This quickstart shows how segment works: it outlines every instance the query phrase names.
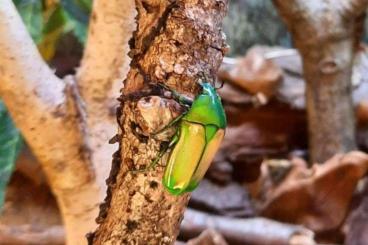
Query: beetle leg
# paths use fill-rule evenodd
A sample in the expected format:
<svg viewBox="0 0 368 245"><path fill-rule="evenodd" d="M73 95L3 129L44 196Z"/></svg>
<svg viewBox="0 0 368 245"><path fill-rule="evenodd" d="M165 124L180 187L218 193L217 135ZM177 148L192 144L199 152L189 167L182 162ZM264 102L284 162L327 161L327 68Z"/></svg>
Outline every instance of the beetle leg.
<svg viewBox="0 0 368 245"><path fill-rule="evenodd" d="M169 123L161 129L156 132L152 134L154 136L163 132L167 129L173 126L179 122L186 114L187 113L184 113L180 115L174 119Z"/></svg>
<svg viewBox="0 0 368 245"><path fill-rule="evenodd" d="M166 85L162 83L159 83L159 87L160 86L166 90L170 91L172 95L173 98L178 101L181 105L186 106L188 107L192 105L193 101L194 100L184 95L182 95L176 91L172 89Z"/></svg>
<svg viewBox="0 0 368 245"><path fill-rule="evenodd" d="M175 134L169 144L161 150L155 158L148 167L144 168L145 169L132 170L129 172L136 173L140 173L145 172L156 166L159 161L168 150L176 144L179 139L179 137Z"/></svg>

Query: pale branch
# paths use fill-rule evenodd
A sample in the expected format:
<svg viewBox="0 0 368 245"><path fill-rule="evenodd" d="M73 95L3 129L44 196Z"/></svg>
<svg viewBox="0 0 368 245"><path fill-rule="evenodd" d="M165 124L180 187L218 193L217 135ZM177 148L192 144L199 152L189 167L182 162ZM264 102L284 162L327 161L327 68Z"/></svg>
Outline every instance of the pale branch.
<svg viewBox="0 0 368 245"><path fill-rule="evenodd" d="M324 41L334 35L335 39L347 36L351 33L343 29L345 20L342 17L342 3L335 3L332 5L329 1L323 0L312 0L306 1L298 0L292 1L288 4L281 0L273 0L273 2L277 8L281 16L287 25L290 31L293 35L294 44L298 45L301 43L309 44L315 42L315 39L319 39L320 41ZM321 25L324 21L325 26ZM299 28L299 26L303 26L303 28Z"/></svg>
<svg viewBox="0 0 368 245"><path fill-rule="evenodd" d="M337 36L347 36L354 30L353 28L344 34L343 28L347 25L349 25L354 22L354 18L361 16L365 11L368 5L368 0L343 0L332 3L327 0L311 0L307 1L301 0L273 0L274 5L277 7L280 14L290 29L291 32L298 32L294 29L297 24L302 23L305 25L305 34L310 33L311 31L319 35L318 39L340 32ZM324 28L320 23L325 21L325 25L328 25L328 29Z"/></svg>
<svg viewBox="0 0 368 245"><path fill-rule="evenodd" d="M252 218L244 219L225 217L208 214L190 209L187 209L185 213L184 219L181 225L181 237L187 239L197 236L206 229L214 229L224 236L224 237L229 243L240 244L251 244L255 245L272 244L282 244L295 245L299 244L310 245L315 245L314 237L314 233L310 230L301 226L282 223L264 218Z"/></svg>
<svg viewBox="0 0 368 245"><path fill-rule="evenodd" d="M80 92L86 103L87 111L92 114L104 114L106 110L110 106L116 105L118 103L113 103L118 96L129 68L130 59L128 56L129 47L128 42L131 38L136 26L135 21L136 12L134 0L112 0L108 1L100 0L94 0L89 25L88 37L81 64L77 72L77 80ZM101 108L94 108L96 104Z"/></svg>
<svg viewBox="0 0 368 245"><path fill-rule="evenodd" d="M77 94L73 92L75 85L67 83L55 76L53 72L42 59L11 0L1 0L0 5L0 94L17 126L21 131L30 147L42 166L60 207L67 232L67 238L68 244L77 244L84 243L83 238L87 232L94 229L95 225L93 221L98 211L98 206L102 195L95 183L88 148L85 141L75 98Z"/></svg>
<svg viewBox="0 0 368 245"><path fill-rule="evenodd" d="M84 145L83 135L80 134L78 116L69 87L63 80L57 78L40 56L11 0L3 0L0 5L0 94L16 124L21 130L28 143L43 165L54 189L67 190L84 184L92 179L88 158L81 150Z"/></svg>
<svg viewBox="0 0 368 245"><path fill-rule="evenodd" d="M135 28L135 17L136 13L134 0L94 0L93 7L90 19L88 37L81 65L77 71L76 78L81 96L85 104L86 113L87 131L89 144L93 151L91 155L92 162L95 169L98 184L104 188L106 187L105 180L108 176L110 165L105 163L110 162L113 152L116 151L116 147L107 143L117 132L115 111L118 104L117 99L128 69L130 60L127 54L129 50L128 42Z"/></svg>

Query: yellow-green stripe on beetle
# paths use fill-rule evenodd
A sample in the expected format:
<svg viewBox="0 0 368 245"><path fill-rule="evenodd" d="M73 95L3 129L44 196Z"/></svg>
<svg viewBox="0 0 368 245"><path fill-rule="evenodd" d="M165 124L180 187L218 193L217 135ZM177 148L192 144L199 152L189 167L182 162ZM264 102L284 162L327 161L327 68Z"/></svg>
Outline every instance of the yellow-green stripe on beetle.
<svg viewBox="0 0 368 245"><path fill-rule="evenodd" d="M219 96L213 86L207 82L200 83L203 91L195 98L188 111L183 114L178 122L178 129L170 144L173 148L170 154L168 162L165 169L163 180L163 184L172 195L179 195L183 193L193 191L198 185L200 181L204 176L218 149L225 133L226 124L226 116Z"/></svg>

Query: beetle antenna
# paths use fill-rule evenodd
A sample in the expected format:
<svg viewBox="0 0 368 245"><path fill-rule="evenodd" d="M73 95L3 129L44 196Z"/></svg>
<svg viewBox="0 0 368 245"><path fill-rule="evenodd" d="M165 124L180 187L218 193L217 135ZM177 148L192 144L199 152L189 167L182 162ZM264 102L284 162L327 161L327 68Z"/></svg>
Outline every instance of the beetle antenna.
<svg viewBox="0 0 368 245"><path fill-rule="evenodd" d="M207 82L211 83L212 87L214 87L216 91L217 90L222 88L224 84L224 81L221 80L221 85L218 87L216 87L216 85L218 81L217 76L213 77L210 80L209 76L206 75L205 72L201 71L203 72L198 73L200 74L200 78L203 82L203 79ZM200 82L199 82L200 84L202 83Z"/></svg>
<svg viewBox="0 0 368 245"><path fill-rule="evenodd" d="M204 80L205 82L206 80L206 76L204 72L202 71L200 72L199 73L199 77L198 82L201 86Z"/></svg>
<svg viewBox="0 0 368 245"><path fill-rule="evenodd" d="M193 99L190 98L184 95L179 94L178 92L172 89L168 86L167 85L162 83L158 83L159 86L166 90L170 92L172 97L177 100L180 104L185 106L189 106L193 103Z"/></svg>

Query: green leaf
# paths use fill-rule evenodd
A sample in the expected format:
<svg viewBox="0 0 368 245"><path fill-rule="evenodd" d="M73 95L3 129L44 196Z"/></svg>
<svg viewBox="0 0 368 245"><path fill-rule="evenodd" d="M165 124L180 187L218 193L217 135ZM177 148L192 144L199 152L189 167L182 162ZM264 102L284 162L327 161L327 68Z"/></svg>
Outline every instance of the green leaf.
<svg viewBox="0 0 368 245"><path fill-rule="evenodd" d="M44 59L47 61L51 60L55 54L57 43L65 30L65 26L67 22L67 18L63 10L60 5L55 5L54 7L46 10L44 15L45 17L43 31L43 36L42 40L38 43L38 48Z"/></svg>
<svg viewBox="0 0 368 245"><path fill-rule="evenodd" d="M51 9L47 9L46 12L47 17L45 19L45 24L43 30L44 34L46 34L54 31L60 29L62 29L66 22L66 17L64 12L60 5L56 5Z"/></svg>
<svg viewBox="0 0 368 245"><path fill-rule="evenodd" d="M86 24L88 24L89 16L89 14L91 10L91 3L93 3L89 0L60 0L60 2L63 7L68 14L73 18L79 22Z"/></svg>
<svg viewBox="0 0 368 245"><path fill-rule="evenodd" d="M4 104L0 101L0 208L2 207L4 200L6 186L13 171L15 162L16 159L22 144L22 140L19 131L15 127L5 108Z"/></svg>
<svg viewBox="0 0 368 245"><path fill-rule="evenodd" d="M88 25L78 21L72 20L73 25L72 29L73 33L80 43L84 45L86 41L87 37L87 31Z"/></svg>
<svg viewBox="0 0 368 245"><path fill-rule="evenodd" d="M87 35L87 30L89 18L92 6L92 0L62 0L54 1L50 4L48 4L43 0L13 0L27 28L45 60L49 61L53 58L57 44L63 34L67 32L71 31L83 45L85 43Z"/></svg>
<svg viewBox="0 0 368 245"><path fill-rule="evenodd" d="M92 4L92 0L60 0L60 3L65 11L68 18L68 25L67 29L71 30L80 42L83 44L85 43L87 35L87 31L89 19L90 11L91 13Z"/></svg>
<svg viewBox="0 0 368 245"><path fill-rule="evenodd" d="M40 0L13 0L13 1L17 8L19 13L21 16L29 32L33 39L36 43L40 42L42 38L43 30L42 1Z"/></svg>

